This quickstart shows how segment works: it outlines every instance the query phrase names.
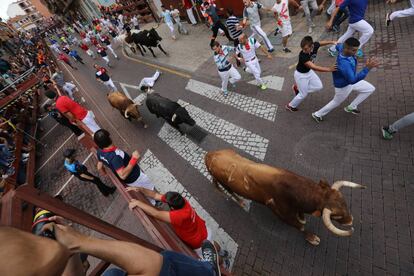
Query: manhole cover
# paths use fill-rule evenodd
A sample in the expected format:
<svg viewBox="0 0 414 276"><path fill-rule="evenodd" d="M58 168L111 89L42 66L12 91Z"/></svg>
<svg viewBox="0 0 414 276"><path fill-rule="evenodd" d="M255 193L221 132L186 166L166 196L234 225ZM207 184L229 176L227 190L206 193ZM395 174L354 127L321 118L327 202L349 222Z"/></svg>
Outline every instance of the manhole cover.
<svg viewBox="0 0 414 276"><path fill-rule="evenodd" d="M333 134L312 133L302 138L296 145L294 152L297 162L310 170L331 171L338 163L342 163L348 154L347 150L344 146L344 140L342 136Z"/></svg>

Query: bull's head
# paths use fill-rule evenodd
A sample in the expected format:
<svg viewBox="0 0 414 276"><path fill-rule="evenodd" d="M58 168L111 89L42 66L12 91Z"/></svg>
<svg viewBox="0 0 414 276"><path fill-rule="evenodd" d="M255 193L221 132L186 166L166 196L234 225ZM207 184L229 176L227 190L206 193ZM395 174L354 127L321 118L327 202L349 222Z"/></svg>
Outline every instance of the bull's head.
<svg viewBox="0 0 414 276"><path fill-rule="evenodd" d="M162 39L154 28L151 28L149 31L150 37L154 39L158 42L162 41Z"/></svg>
<svg viewBox="0 0 414 276"><path fill-rule="evenodd" d="M183 107L179 107L173 115L171 119L172 122L177 125L184 123L189 124L187 125L194 126L195 124L195 122L188 113L186 109Z"/></svg>
<svg viewBox="0 0 414 276"><path fill-rule="evenodd" d="M341 192L339 191L341 187L346 187L363 189L366 188L365 186L351 182L345 181L336 181L332 186L327 196L327 201L324 205L323 209L322 214L323 221L325 225L330 231L339 236L350 236L353 232L353 227L349 230L343 230L338 228L333 224L332 219L342 225L351 226L353 222L353 218L350 213L344 198Z"/></svg>
<svg viewBox="0 0 414 276"><path fill-rule="evenodd" d="M129 105L125 110L124 115L125 118L130 118L130 117L136 120L138 120L141 116L137 108L137 107L139 104L137 103Z"/></svg>

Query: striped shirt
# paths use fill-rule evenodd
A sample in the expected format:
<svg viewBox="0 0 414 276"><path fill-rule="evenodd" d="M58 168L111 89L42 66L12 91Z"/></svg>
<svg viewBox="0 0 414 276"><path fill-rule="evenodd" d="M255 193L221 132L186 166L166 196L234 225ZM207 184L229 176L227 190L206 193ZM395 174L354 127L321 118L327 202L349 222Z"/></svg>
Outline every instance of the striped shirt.
<svg viewBox="0 0 414 276"><path fill-rule="evenodd" d="M235 51L235 48L231 46L224 45L222 46L221 47L222 53L216 54L218 53L214 53L214 60L217 66L218 70L226 69L227 68L231 66L231 63L227 59L230 53L230 52Z"/></svg>
<svg viewBox="0 0 414 276"><path fill-rule="evenodd" d="M228 29L230 33L230 35L233 39L237 39L242 33L242 30L237 30L236 26L240 24L239 19L235 16L231 16L226 20L226 24Z"/></svg>

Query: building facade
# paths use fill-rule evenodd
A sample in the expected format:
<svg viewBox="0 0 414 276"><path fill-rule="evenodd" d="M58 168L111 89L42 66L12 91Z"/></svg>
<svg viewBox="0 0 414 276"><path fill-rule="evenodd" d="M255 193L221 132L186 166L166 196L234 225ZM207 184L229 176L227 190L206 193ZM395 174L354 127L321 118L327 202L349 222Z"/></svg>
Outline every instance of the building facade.
<svg viewBox="0 0 414 276"><path fill-rule="evenodd" d="M43 22L44 18L40 12L35 7L30 0L19 0L10 4L7 11L8 16L10 17L8 21L16 30L21 31L28 31L34 28Z"/></svg>

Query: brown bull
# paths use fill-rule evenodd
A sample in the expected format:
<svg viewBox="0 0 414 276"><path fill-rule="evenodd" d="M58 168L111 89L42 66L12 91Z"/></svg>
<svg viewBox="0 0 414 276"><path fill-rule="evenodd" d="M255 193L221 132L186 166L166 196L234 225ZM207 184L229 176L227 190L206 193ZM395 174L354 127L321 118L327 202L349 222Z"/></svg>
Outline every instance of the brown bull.
<svg viewBox="0 0 414 276"><path fill-rule="evenodd" d="M107 98L112 107L120 111L121 115L125 117L125 118L129 120L133 119L138 121L142 123L145 129L147 126L143 120L143 119L138 109L138 104L135 103L121 92L115 92L113 93L108 93Z"/></svg>
<svg viewBox="0 0 414 276"><path fill-rule="evenodd" d="M269 207L281 220L303 232L307 241L314 245L318 245L320 241L319 237L312 233L305 231L305 218L304 214L311 214L315 216L322 216L324 224L330 231L339 236L350 236L353 232L353 227L349 230L343 230L339 229L332 223L331 219L343 225L352 226L353 219L349 212L348 208L340 189L343 186L354 188L365 188L365 186L346 181L337 181L331 186L324 181L317 182L295 174L289 171L253 162L239 155L234 150L219 150L221 151L208 152L205 157L206 166L213 178L213 182L216 186L219 183L241 202L240 198L237 195L244 197L263 204Z"/></svg>

